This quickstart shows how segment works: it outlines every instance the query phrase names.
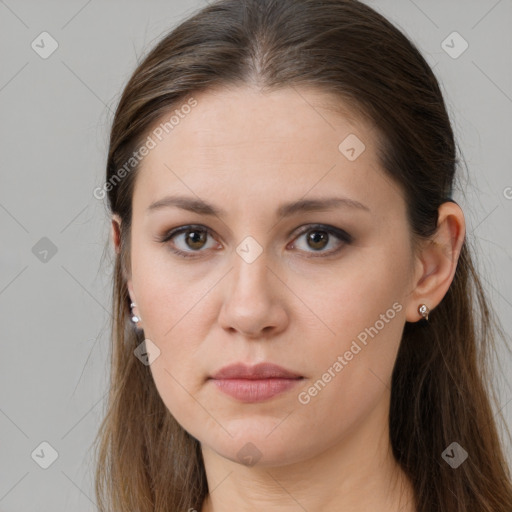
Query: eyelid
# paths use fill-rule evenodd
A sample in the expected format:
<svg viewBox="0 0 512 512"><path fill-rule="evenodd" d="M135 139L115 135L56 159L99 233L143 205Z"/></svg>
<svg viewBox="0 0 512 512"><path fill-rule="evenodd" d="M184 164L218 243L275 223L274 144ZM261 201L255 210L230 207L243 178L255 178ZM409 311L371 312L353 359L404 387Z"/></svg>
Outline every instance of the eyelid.
<svg viewBox="0 0 512 512"><path fill-rule="evenodd" d="M348 233L344 230L331 225L316 223L308 223L310 224L305 224L296 229L300 230L297 234L294 239L300 236L309 231L318 230L322 230L327 232L336 236L340 239L350 243L353 241L353 237ZM297 230L293 230L291 234Z"/></svg>
<svg viewBox="0 0 512 512"><path fill-rule="evenodd" d="M187 224L185 225L181 225L175 228L170 229L165 231L162 235L157 235L154 239L160 242L166 242L171 238L186 231L195 229L207 231L209 234L213 233L211 229L203 225L199 224Z"/></svg>

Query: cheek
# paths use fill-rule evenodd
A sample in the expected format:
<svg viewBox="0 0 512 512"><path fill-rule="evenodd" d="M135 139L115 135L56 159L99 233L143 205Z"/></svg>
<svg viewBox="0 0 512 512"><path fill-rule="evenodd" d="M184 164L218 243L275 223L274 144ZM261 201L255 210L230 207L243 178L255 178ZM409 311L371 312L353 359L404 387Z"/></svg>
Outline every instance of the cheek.
<svg viewBox="0 0 512 512"><path fill-rule="evenodd" d="M184 267L172 263L172 259L163 260L160 254L152 256L148 251L147 255L139 254L137 272L133 277L134 288L140 305L139 309L143 322L145 338L151 340L158 348L160 352L158 358L150 365L156 385L162 395L163 400L170 405L175 401L181 406L191 397L182 391L185 389L192 393L197 389L204 372L204 362L199 351L202 343L207 337L216 316L211 297L214 288L220 277L210 272L203 276L184 271Z"/></svg>
<svg viewBox="0 0 512 512"><path fill-rule="evenodd" d="M404 256L390 250L379 253L370 248L366 255L359 255L336 274L336 278L324 282L323 293L308 294L308 304L323 322L315 321L323 328L321 342L311 349L311 338L304 348L315 363L315 378L320 379L319 390L327 382L331 392L325 394L319 402L328 403L330 399L341 400L348 405L356 407L359 400L363 403L372 399L371 392L381 392L389 381L400 342L405 321L405 310L404 299L406 287L406 275L403 271L406 264ZM306 283L298 293L306 294Z"/></svg>
<svg viewBox="0 0 512 512"><path fill-rule="evenodd" d="M175 355L171 352L173 347L167 347L162 350L160 357L155 360L150 366L152 376L158 395L168 411L172 414L176 421L188 431L195 426L203 424L208 419L204 410L199 406L200 402L193 398L197 391L194 388L194 382L190 380L190 375L194 375L194 368L183 355ZM172 360L179 358L179 365L173 364ZM201 417L201 421L197 420Z"/></svg>
<svg viewBox="0 0 512 512"><path fill-rule="evenodd" d="M316 322L322 329L330 343L339 339L339 348L343 348L343 343L348 343L359 334L376 323L379 331L390 331L389 325L395 324L393 338L399 333L401 320L400 310L405 309L403 304L407 283L405 270L408 264L405 255L388 248L379 250L373 246L349 256L340 262L339 266L328 274L317 274L314 280L301 279L294 283L294 290L304 301L315 315Z"/></svg>
<svg viewBox="0 0 512 512"><path fill-rule="evenodd" d="M297 408L305 414L304 421L308 421L312 430L316 428L321 429L326 435L343 432L345 435L377 406L390 389L392 372L404 325L404 307L397 301L393 301L393 293L386 293L387 288L377 289L373 286L355 288L353 294L339 294L330 304L330 310L323 309L326 320L335 332L335 336L324 336L321 343L311 348L311 338L305 348L309 355L308 363L314 367L310 377L297 398ZM332 305L337 298L336 310ZM373 293L367 296L365 291Z"/></svg>
<svg viewBox="0 0 512 512"><path fill-rule="evenodd" d="M175 258L160 246L156 248L150 247L142 248L134 252L133 263L133 286L140 304L139 308L144 325L144 330L147 337L153 337L159 344L176 339L178 331L181 339L197 332L201 328L201 324L191 320L204 305L208 303L208 293L214 287L218 277L205 269L198 273L196 265L194 272L182 262L176 262Z"/></svg>
<svg viewBox="0 0 512 512"><path fill-rule="evenodd" d="M203 289L197 290L193 286L185 293L177 287L164 287L160 282L151 287L151 282L147 282L146 310L143 317L144 325L144 335L156 344L160 351L160 355L151 366L156 383L162 382L163 388L174 395L179 392L179 384L183 386L190 392L194 392L198 387L199 381L203 376L203 371L204 362L201 358L201 346L209 334L212 315L206 313L209 303L208 296Z"/></svg>

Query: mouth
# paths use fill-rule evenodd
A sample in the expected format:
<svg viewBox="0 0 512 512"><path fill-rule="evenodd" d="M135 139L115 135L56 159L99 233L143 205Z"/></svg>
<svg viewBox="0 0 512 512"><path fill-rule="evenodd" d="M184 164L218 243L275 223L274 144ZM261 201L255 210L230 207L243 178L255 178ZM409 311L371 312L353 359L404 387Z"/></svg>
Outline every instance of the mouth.
<svg viewBox="0 0 512 512"><path fill-rule="evenodd" d="M304 377L294 372L277 365L270 363L263 363L253 366L249 366L242 363L238 363L232 365L226 366L209 378L220 391L242 402L251 403L266 401L294 387L304 379Z"/></svg>

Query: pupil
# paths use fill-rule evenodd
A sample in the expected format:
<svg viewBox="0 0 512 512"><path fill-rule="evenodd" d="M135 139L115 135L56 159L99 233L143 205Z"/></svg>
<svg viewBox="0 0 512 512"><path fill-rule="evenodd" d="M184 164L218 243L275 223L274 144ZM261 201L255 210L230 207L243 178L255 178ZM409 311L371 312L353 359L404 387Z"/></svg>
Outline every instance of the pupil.
<svg viewBox="0 0 512 512"><path fill-rule="evenodd" d="M313 243L314 244L320 244L320 246L312 246L313 248L318 249L324 248L326 244L322 242L326 242L328 237L327 233L322 231L312 231L314 232L310 232L310 234L308 238L308 241Z"/></svg>

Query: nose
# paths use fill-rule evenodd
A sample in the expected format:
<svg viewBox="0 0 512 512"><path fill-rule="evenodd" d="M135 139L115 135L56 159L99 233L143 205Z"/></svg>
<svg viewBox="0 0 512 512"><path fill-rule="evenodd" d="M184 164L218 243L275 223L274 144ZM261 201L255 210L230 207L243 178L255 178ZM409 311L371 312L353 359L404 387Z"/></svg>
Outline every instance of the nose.
<svg viewBox="0 0 512 512"><path fill-rule="evenodd" d="M273 336L284 330L288 324L289 316L284 306L282 298L286 292L286 288L274 271L267 266L267 260L262 253L253 263L248 263L237 256L233 269L228 275L223 304L219 316L219 322L223 329L233 332L237 332L248 338L261 338Z"/></svg>

